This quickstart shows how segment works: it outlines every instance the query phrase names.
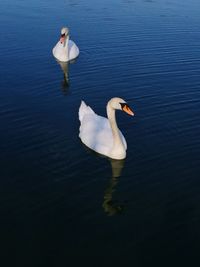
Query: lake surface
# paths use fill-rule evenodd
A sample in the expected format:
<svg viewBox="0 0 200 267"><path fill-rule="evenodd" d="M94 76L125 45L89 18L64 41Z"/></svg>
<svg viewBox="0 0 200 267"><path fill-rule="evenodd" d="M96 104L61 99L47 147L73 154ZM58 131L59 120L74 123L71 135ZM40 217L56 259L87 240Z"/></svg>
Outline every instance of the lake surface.
<svg viewBox="0 0 200 267"><path fill-rule="evenodd" d="M6 262L1 266L143 266L199 266L200 218L200 164L199 160L200 144L200 125L199 121L200 107L200 2L196 0L187 1L175 0L124 0L94 1L63 0L51 1L0 0L0 21L1 25L0 46L1 56L0 77L0 168L1 172L0 189L1 242ZM124 98L134 110L135 116L131 117L121 112L117 113L118 125L126 138L128 145L127 158L123 161L115 161L96 155L83 146L78 136L79 131L78 108L82 99L100 115L106 116L105 106L108 100L115 95ZM60 65L53 57L51 52L60 35L60 28L65 25L70 28L70 36L80 48L80 56L76 61L68 65Z"/></svg>

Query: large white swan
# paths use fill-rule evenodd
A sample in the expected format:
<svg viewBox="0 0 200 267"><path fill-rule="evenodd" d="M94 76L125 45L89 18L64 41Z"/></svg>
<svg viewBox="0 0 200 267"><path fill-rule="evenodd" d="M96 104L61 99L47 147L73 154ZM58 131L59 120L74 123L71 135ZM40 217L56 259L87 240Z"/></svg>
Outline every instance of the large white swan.
<svg viewBox="0 0 200 267"><path fill-rule="evenodd" d="M53 49L53 51L52 51L55 58L62 62L66 62L75 59L79 54L79 49L75 43L71 40L69 38L69 30L67 27L63 27L61 30L61 35L60 39Z"/></svg>
<svg viewBox="0 0 200 267"><path fill-rule="evenodd" d="M82 142L91 149L99 153L109 157L113 159L125 159L126 155L127 144L125 139L118 127L116 122L115 113L116 110L120 110L124 111L130 115L134 116L134 113L123 99L116 97L110 100L107 104L107 113L108 119L104 117L97 115L90 107L86 105L84 101L82 101L79 109L80 131L79 136Z"/></svg>

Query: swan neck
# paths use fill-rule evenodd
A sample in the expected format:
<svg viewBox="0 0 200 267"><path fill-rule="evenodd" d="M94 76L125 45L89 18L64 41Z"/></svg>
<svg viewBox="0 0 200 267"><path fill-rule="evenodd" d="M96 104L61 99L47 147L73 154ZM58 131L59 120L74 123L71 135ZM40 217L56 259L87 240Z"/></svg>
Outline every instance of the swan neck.
<svg viewBox="0 0 200 267"><path fill-rule="evenodd" d="M65 39L64 45L63 46L68 49L69 37L68 35Z"/></svg>
<svg viewBox="0 0 200 267"><path fill-rule="evenodd" d="M63 46L66 51L67 56L67 60L69 57L69 51L68 46L69 40L69 36L66 37L66 38Z"/></svg>
<svg viewBox="0 0 200 267"><path fill-rule="evenodd" d="M115 113L115 109L113 109L108 103L107 108L107 112L108 120L109 120L113 135L114 144L112 145L120 144L118 143L122 144L121 138L119 132L118 126L117 125Z"/></svg>

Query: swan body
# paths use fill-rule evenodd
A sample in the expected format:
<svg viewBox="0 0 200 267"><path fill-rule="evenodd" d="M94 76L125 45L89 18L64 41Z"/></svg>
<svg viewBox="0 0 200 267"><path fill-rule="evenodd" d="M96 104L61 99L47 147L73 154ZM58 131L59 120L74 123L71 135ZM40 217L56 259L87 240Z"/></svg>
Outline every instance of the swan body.
<svg viewBox="0 0 200 267"><path fill-rule="evenodd" d="M80 129L79 136L82 142L91 149L99 153L111 158L116 159L124 159L126 156L127 144L125 139L123 135L119 129L118 129L115 117L115 110L122 110L131 115L135 115L130 108L123 99L116 97L110 100L107 104L107 114L108 118L103 117L96 114L90 107L86 105L84 101L82 101L79 110Z"/></svg>
<svg viewBox="0 0 200 267"><path fill-rule="evenodd" d="M79 54L79 49L75 43L71 40L69 38L69 32L68 28L65 27L61 29L61 37L60 39L55 46L52 51L55 58L62 62L66 62L75 59Z"/></svg>

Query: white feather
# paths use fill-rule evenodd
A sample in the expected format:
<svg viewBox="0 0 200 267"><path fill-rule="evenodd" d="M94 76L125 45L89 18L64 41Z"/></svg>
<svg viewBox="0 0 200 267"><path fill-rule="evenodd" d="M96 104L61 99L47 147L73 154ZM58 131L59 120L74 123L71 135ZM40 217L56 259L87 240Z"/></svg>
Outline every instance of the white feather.
<svg viewBox="0 0 200 267"><path fill-rule="evenodd" d="M82 101L79 110L80 129L79 136L82 142L91 149L101 154L114 158L118 158L118 156L113 156L112 152L114 140L113 138L113 134L109 120L107 118L97 115L90 107L86 105L84 101ZM127 144L125 139L121 132L119 130L119 134L125 150L127 149Z"/></svg>
<svg viewBox="0 0 200 267"><path fill-rule="evenodd" d="M63 62L67 62L76 58L79 54L79 49L77 45L71 40L69 40L69 29L65 27L61 29L61 34L66 34L65 42L63 43L60 42L62 41L58 41L54 48L53 48L52 52L55 58L60 61Z"/></svg>

